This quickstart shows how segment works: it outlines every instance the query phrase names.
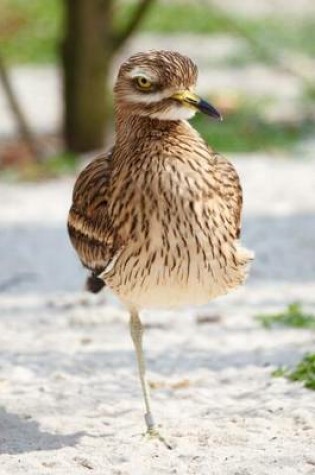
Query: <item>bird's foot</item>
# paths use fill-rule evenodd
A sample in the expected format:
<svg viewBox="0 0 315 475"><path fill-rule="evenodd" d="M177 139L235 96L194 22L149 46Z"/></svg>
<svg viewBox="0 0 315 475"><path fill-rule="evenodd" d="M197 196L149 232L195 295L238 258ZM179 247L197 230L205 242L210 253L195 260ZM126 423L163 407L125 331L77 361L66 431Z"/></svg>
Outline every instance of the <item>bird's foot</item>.
<svg viewBox="0 0 315 475"><path fill-rule="evenodd" d="M145 434L145 438L148 440L156 439L163 443L163 444L167 449L172 450L173 448L160 433L155 427L152 427L148 428L146 433Z"/></svg>

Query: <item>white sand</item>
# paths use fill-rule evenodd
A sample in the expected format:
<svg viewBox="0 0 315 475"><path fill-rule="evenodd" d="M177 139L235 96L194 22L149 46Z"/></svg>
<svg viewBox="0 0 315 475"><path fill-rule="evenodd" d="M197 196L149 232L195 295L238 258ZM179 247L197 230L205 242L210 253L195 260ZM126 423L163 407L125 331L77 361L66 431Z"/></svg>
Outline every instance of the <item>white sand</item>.
<svg viewBox="0 0 315 475"><path fill-rule="evenodd" d="M315 161L267 159L236 159L245 190L244 243L257 252L250 280L244 288L203 308L174 313L147 314L144 319L148 326L145 337L150 381L154 383L153 398L156 417L175 450L169 451L157 442L144 440L141 434L144 428L142 402L125 312L106 294L96 298L80 292L84 275L68 243L65 222L72 184L70 180L34 185L0 185L0 260L0 398L0 475L79 474L83 473L133 475L169 474L226 475L315 474L315 393L300 386L271 376L272 370L280 365L294 365L307 350L314 350L315 335L311 331L287 329L265 330L252 318L256 313L280 309L295 299L301 299L307 308L315 312L315 198ZM199 315L220 317L217 322L197 323Z"/></svg>

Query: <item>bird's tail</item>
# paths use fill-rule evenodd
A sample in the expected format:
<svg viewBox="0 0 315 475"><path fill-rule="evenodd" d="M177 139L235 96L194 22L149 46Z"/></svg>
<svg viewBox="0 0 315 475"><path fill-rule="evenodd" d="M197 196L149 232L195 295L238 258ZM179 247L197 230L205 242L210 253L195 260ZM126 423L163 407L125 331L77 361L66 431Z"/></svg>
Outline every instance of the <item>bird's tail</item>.
<svg viewBox="0 0 315 475"><path fill-rule="evenodd" d="M94 293L97 293L101 291L105 285L104 281L98 277L95 273L93 273L87 278L85 287L87 291Z"/></svg>

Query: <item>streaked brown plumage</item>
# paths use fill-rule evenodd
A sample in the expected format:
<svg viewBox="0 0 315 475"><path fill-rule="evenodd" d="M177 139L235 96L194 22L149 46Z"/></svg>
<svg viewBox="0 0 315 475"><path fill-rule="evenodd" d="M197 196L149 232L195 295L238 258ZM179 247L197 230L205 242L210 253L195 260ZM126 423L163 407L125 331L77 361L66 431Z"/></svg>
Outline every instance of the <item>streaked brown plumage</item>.
<svg viewBox="0 0 315 475"><path fill-rule="evenodd" d="M68 225L71 240L83 264L93 272L89 288L102 286L101 280L116 293L131 311L131 332L136 348L147 412L146 417L149 433L156 434L148 399L141 343L142 331L138 311L144 307L181 306L187 304L202 304L219 295L224 294L244 281L252 254L238 244L241 222L242 193L238 175L231 163L211 149L185 119L191 118L198 109L214 117L220 116L214 108L193 93L197 77L197 68L190 59L174 52L158 51L136 54L121 66L115 88L116 142L111 150L92 161L79 176L75 185Z"/></svg>

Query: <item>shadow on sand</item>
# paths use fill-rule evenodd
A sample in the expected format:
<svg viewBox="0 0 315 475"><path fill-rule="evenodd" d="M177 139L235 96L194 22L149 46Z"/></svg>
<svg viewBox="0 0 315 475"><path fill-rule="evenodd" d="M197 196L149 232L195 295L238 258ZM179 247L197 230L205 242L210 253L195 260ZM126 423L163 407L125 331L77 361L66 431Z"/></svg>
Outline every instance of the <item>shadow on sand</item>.
<svg viewBox="0 0 315 475"><path fill-rule="evenodd" d="M0 408L0 454L18 454L35 451L48 450L56 450L65 447L74 446L78 443L80 438L86 434L82 431L71 434L63 435L50 433L50 432L40 430L39 423L31 419L15 414L7 412L5 408Z"/></svg>

